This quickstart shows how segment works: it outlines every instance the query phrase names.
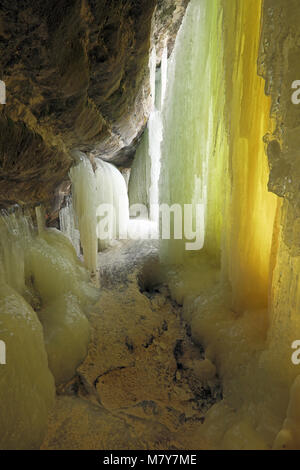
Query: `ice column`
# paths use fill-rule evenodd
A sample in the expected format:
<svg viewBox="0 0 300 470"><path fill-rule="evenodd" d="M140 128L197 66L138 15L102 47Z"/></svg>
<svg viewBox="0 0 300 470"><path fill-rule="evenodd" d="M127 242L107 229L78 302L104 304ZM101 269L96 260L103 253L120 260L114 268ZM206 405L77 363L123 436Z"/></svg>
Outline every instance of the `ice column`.
<svg viewBox="0 0 300 470"><path fill-rule="evenodd" d="M84 258L84 263L90 272L96 272L97 264L97 232L96 209L96 181L91 162L84 153L77 151L73 153L77 164L70 169L70 176L72 183L72 195L74 207L78 220L78 225L80 233L80 237Z"/></svg>

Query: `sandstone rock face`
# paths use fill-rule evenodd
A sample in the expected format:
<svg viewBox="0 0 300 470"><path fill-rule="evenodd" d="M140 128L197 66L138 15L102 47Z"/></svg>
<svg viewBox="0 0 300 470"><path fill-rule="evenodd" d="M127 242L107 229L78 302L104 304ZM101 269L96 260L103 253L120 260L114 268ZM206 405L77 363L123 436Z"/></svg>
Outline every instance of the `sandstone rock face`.
<svg viewBox="0 0 300 470"><path fill-rule="evenodd" d="M126 166L134 143L143 130L148 117L150 104L148 58L151 44L156 43L159 48L169 30L171 48L188 0L169 1L146 0L124 2L120 0L77 0L73 2L67 0L22 2L4 0L0 6L0 78L5 82L7 94L6 104L0 107L0 177L1 185L0 204L5 205L12 203L35 203L42 200L49 200L58 184L62 181L72 162L68 151L73 148L79 148Z"/></svg>
<svg viewBox="0 0 300 470"><path fill-rule="evenodd" d="M284 227L283 237L293 256L300 256L300 245L298 236L300 224L300 194L299 189L300 167L300 153L299 149L300 139L300 121L299 104L292 103L292 95L296 90L292 88L292 84L300 79L299 45L300 37L299 27L300 7L298 0L291 0L288 4L283 0L265 0L263 6L263 24L259 61L259 71L266 81L266 93L272 97L272 114L275 124L274 132L265 136L270 168L269 190L273 192L284 199L285 212L282 223Z"/></svg>

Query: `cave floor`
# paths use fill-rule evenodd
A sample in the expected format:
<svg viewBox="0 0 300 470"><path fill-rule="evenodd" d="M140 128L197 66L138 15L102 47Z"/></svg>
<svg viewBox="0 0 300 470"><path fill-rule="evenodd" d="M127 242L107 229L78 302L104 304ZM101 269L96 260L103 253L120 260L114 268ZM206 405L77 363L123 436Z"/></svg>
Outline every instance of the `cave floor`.
<svg viewBox="0 0 300 470"><path fill-rule="evenodd" d="M181 307L170 298L168 287L159 279L158 242L125 241L99 255L101 290L100 299L89 314L92 331L88 354L83 364L79 366L76 377L69 383L58 388L55 408L50 415L48 431L41 449L135 450L144 449L199 449L207 448L199 433L207 411L212 405L221 399L221 388L215 369L206 362L202 346L193 344L187 326L181 318Z"/></svg>

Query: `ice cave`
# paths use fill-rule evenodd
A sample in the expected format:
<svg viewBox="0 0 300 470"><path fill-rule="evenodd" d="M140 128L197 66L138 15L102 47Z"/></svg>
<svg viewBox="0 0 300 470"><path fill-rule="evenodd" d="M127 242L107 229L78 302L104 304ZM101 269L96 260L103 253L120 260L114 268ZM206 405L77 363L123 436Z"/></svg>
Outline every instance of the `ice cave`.
<svg viewBox="0 0 300 470"><path fill-rule="evenodd" d="M0 450L177 450L300 450L300 99L300 0L22 0L2 0L0 4L0 413Z"/></svg>

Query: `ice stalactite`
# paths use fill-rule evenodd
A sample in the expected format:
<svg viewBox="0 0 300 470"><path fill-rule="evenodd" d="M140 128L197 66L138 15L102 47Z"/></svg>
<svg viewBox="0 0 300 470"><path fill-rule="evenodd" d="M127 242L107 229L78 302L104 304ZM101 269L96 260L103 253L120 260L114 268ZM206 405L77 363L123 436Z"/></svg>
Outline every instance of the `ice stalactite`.
<svg viewBox="0 0 300 470"><path fill-rule="evenodd" d="M113 165L98 158L94 158L95 172L90 161L86 155L81 152L75 152L75 156L77 160L70 172L70 176L72 181L72 203L60 216L66 231L75 246L78 241L77 232L72 212L72 204L74 205L75 221L78 221L78 226L85 264L92 273L95 273L97 268L97 257L98 249L102 250L106 248L115 240L122 239L126 239L128 234L129 212L129 202L126 182L120 171Z"/></svg>
<svg viewBox="0 0 300 470"><path fill-rule="evenodd" d="M76 217L73 206L72 199L71 197L68 197L65 206L61 209L59 213L60 229L65 236L67 236L72 243L75 249L78 257L80 255L80 233L77 227L76 221Z"/></svg>
<svg viewBox="0 0 300 470"><path fill-rule="evenodd" d="M161 145L163 132L162 113L164 103L166 87L167 66L168 62L167 50L167 46L165 46L162 56L161 66L159 70L156 70L156 60L155 47L153 50L150 65L152 80L153 109L150 115L148 124L149 136L149 146L150 168L151 166L150 175L149 201L150 207L150 220L154 223L158 231L159 217L159 181L161 166Z"/></svg>
<svg viewBox="0 0 300 470"><path fill-rule="evenodd" d="M86 355L89 338L89 323L85 315L91 304L97 300L97 292L89 283L89 275L78 259L73 247L67 238L55 229L46 229L41 218L39 232L34 229L31 217L18 210L9 214L0 214L0 337L6 344L7 364L1 369L0 382L0 398L2 405L0 420L1 433L0 448L26 449L37 448L40 444L47 427L47 415L53 404L55 392L54 382L61 383L70 379L75 374L76 368Z"/></svg>
<svg viewBox="0 0 300 470"><path fill-rule="evenodd" d="M87 268L93 273L95 273L97 268L97 254L98 250L97 235L96 206L96 181L91 162L84 153L77 151L73 153L76 160L75 164L70 171L70 176L72 183L72 198L73 204L78 221L78 226L80 233L80 237L81 245L83 250L84 262Z"/></svg>
<svg viewBox="0 0 300 470"><path fill-rule="evenodd" d="M38 205L40 206L36 206L35 211L36 219L37 223L37 227L39 235L42 235L43 231L44 231L46 226L45 221L45 217L46 217L45 213L45 209L43 205Z"/></svg>
<svg viewBox="0 0 300 470"><path fill-rule="evenodd" d="M151 164L149 154L149 133L148 128L146 128L136 151L135 157L132 165L128 190L130 207L137 204L143 204L149 211L150 207L150 201L149 190L151 183ZM132 214L134 216L136 215Z"/></svg>
<svg viewBox="0 0 300 470"><path fill-rule="evenodd" d="M163 112L163 139L161 149L161 158L163 163L160 175L160 202L171 206L178 203L183 209L185 204L191 204L195 210L194 199L201 206L202 222L202 245L204 238L203 218L207 195L206 179L207 167L207 113L209 113L209 102L210 97L206 86L208 82L207 78L207 52L209 48L209 42L208 31L202 2L192 2L188 9L177 37L174 50L169 60L167 87ZM187 240L183 239L162 240L161 255L163 260L172 263L182 263L185 256L185 244Z"/></svg>
<svg viewBox="0 0 300 470"><path fill-rule="evenodd" d="M159 69L156 68L157 60L155 48L153 47L150 57L149 65L150 71L150 82L152 101L152 110L150 114L148 124L136 153L131 173L129 188L129 193L130 205L143 204L148 208L148 217L151 223L148 228L152 237L158 236L159 214L159 182L160 170L162 131L162 112L165 98L167 82L168 54L167 45L165 45L162 56L161 64Z"/></svg>
<svg viewBox="0 0 300 470"><path fill-rule="evenodd" d="M97 223L97 232L98 242L100 250L106 249L113 240L122 239L126 239L128 234L129 212L129 203L126 183L124 178L118 169L113 165L97 158L95 159L96 167L95 177L96 181L96 192L95 196Z"/></svg>

